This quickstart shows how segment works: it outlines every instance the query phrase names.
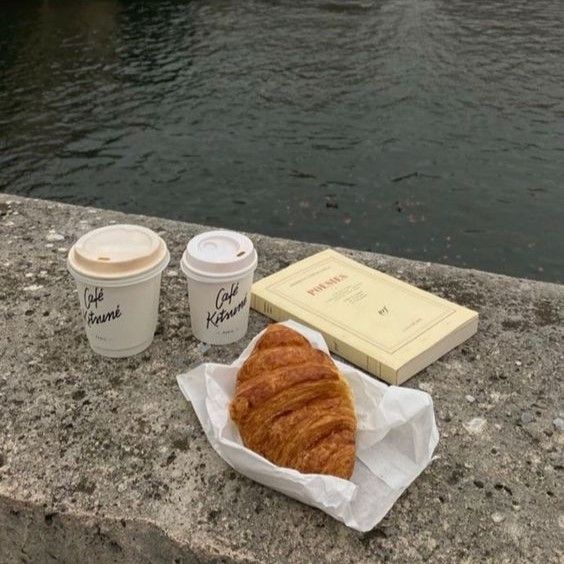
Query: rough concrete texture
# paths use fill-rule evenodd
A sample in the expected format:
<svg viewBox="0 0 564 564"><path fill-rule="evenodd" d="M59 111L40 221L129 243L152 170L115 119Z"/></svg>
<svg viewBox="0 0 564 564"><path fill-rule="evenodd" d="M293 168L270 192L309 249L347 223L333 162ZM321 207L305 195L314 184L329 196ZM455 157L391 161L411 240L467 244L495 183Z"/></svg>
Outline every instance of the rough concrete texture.
<svg viewBox="0 0 564 564"><path fill-rule="evenodd" d="M198 561L301 562L436 561L561 562L564 510L561 503L563 424L561 375L564 287L348 250L348 256L481 312L479 333L406 384L432 393L441 435L436 461L408 489L380 525L366 535L352 531L326 515L238 475L221 460L210 447L189 404L182 398L174 376L201 361L229 362L268 320L253 312L247 339L230 346L209 348L199 344L190 332L186 286L177 264L185 244L202 226L0 195L0 268L0 562L189 562ZM85 339L73 283L64 264L71 242L91 228L122 221L141 223L159 231L169 244L173 260L163 279L160 321L154 344L144 353L129 359L107 360L92 353ZM252 235L260 256L258 276L269 274L318 250L319 246Z"/></svg>

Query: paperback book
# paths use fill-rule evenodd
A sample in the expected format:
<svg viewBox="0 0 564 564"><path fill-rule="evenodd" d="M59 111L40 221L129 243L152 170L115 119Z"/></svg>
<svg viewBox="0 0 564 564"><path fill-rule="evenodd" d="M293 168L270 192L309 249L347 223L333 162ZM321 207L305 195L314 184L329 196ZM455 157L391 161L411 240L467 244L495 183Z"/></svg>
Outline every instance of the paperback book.
<svg viewBox="0 0 564 564"><path fill-rule="evenodd" d="M357 262L333 250L325 250L258 281L252 286L251 307L276 321L292 319L314 328L322 333L331 351L370 373L394 385L401 384L477 332L478 313L451 302Z"/></svg>

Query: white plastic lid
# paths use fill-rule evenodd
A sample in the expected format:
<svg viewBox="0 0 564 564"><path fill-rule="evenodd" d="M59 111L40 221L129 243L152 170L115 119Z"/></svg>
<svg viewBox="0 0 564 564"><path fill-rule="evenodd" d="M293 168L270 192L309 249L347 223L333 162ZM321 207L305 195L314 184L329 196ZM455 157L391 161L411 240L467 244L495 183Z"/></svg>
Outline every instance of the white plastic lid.
<svg viewBox="0 0 564 564"><path fill-rule="evenodd" d="M182 257L181 268L186 275L194 278L205 279L210 278L215 279L242 276L251 270L255 269L257 262L257 255L252 242L247 236L236 232L223 230L216 230L199 234L190 240Z"/></svg>
<svg viewBox="0 0 564 564"><path fill-rule="evenodd" d="M68 268L75 277L89 278L105 280L116 280L136 278L140 276L164 269L169 259L169 254L164 240L151 230L142 226L122 224L104 227L91 231L82 236L69 251L68 260Z"/></svg>

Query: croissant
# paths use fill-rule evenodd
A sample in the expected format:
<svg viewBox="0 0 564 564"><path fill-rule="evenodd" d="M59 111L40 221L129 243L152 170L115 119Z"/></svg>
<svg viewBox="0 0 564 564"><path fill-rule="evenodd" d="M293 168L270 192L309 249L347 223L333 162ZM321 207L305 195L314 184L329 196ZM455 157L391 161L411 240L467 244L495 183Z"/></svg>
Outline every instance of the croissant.
<svg viewBox="0 0 564 564"><path fill-rule="evenodd" d="M349 479L354 469L355 451L356 419L351 390L328 354L312 347L308 340L297 332L281 324L274 324L269 326L238 373L235 395L230 405L230 417L236 423L245 446L277 465L295 469L304 473L321 473Z"/></svg>

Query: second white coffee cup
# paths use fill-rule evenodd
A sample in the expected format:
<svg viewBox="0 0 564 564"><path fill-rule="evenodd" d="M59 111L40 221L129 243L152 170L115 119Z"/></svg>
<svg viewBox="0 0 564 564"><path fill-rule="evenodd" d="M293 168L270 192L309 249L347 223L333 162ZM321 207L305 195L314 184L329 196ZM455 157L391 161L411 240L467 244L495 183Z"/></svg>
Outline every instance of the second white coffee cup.
<svg viewBox="0 0 564 564"><path fill-rule="evenodd" d="M248 327L251 288L257 263L257 255L251 240L244 235L230 231L219 230L202 233L190 240L182 258L181 267L187 278L192 331L195 337L206 343L217 345L235 342L245 335Z"/></svg>

